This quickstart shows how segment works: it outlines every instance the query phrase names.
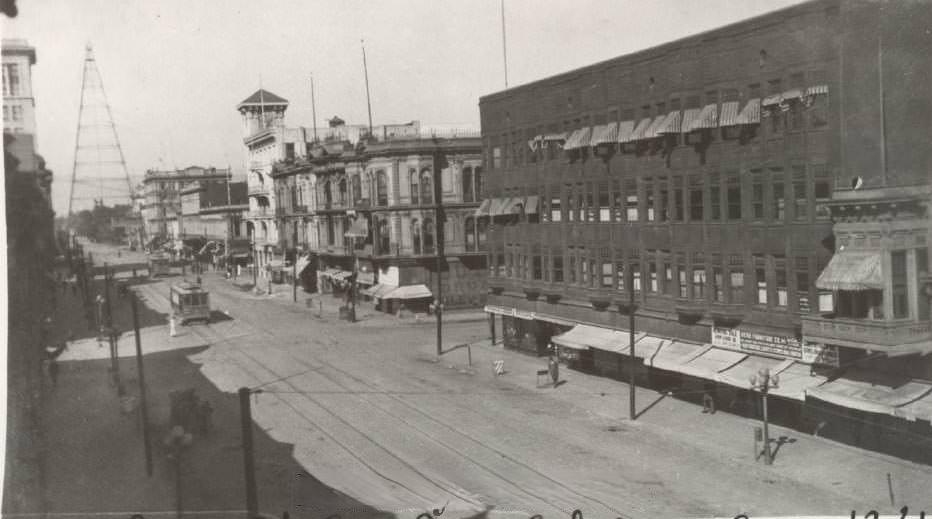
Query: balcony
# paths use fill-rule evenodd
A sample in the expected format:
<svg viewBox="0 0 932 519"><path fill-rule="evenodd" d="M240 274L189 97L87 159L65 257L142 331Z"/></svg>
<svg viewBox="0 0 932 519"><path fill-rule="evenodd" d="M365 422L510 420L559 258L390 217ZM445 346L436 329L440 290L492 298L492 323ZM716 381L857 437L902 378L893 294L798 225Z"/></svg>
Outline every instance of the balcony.
<svg viewBox="0 0 932 519"><path fill-rule="evenodd" d="M264 184L248 184L248 196L267 196L269 193L269 187Z"/></svg>
<svg viewBox="0 0 932 519"><path fill-rule="evenodd" d="M273 212L271 208L267 206L262 206L254 210L249 211L248 217L257 218L269 217L273 215Z"/></svg>
<svg viewBox="0 0 932 519"><path fill-rule="evenodd" d="M865 349L880 349L932 339L932 322L900 321L886 321L833 317L829 315L801 315L803 337L807 340Z"/></svg>

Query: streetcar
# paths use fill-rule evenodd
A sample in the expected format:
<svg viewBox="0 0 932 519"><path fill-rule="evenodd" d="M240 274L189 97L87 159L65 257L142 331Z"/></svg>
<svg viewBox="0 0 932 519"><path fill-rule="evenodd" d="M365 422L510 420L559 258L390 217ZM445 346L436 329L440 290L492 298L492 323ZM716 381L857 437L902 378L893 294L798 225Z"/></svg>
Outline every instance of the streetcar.
<svg viewBox="0 0 932 519"><path fill-rule="evenodd" d="M150 277L165 276L171 275L171 271L170 258L168 254L161 252L154 252L149 254L148 261L148 269Z"/></svg>
<svg viewBox="0 0 932 519"><path fill-rule="evenodd" d="M173 316L179 324L184 324L190 321L202 321L206 323L210 323L210 313L209 292L200 285L188 282L172 285L170 292L170 303L172 308Z"/></svg>

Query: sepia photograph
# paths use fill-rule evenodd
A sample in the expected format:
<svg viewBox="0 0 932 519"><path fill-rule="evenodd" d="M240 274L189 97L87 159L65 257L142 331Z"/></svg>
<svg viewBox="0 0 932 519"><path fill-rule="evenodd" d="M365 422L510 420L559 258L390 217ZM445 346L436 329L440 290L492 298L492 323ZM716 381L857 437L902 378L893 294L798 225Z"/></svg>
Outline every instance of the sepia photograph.
<svg viewBox="0 0 932 519"><path fill-rule="evenodd" d="M0 517L12 519L333 519L925 518L932 507L932 0L1 0L4 183L0 345Z"/></svg>

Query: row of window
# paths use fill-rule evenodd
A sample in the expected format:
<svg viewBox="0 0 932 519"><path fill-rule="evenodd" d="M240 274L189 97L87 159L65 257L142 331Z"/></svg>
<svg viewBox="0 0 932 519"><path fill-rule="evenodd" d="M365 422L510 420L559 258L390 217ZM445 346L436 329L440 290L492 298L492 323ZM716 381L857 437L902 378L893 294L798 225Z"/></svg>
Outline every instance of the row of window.
<svg viewBox="0 0 932 519"><path fill-rule="evenodd" d="M3 105L3 122L19 122L23 121L23 107L14 105L15 106L9 106Z"/></svg>
<svg viewBox="0 0 932 519"><path fill-rule="evenodd" d="M755 168L740 174L734 171L724 173L648 176L592 182L553 184L524 192L538 195L542 205L539 217L540 222L642 222L763 221L806 221L828 219L830 215L825 204L831 198L831 175L824 164L791 166L787 172L783 167ZM504 190L505 196L519 196L518 188ZM537 223L538 215L532 214L523 217L527 222Z"/></svg>
<svg viewBox="0 0 932 519"><path fill-rule="evenodd" d="M612 109L605 113L586 114L571 120L564 120L504 133L485 139L485 162L495 169L563 158L559 144L551 142L548 146L532 147L527 144L538 135L552 134L611 122L632 121L665 115L673 111L702 107L702 95L693 95L682 98L677 96L643 105L639 108ZM765 118L761 126L765 129L767 138L778 137L785 132L798 132L806 129L821 130L828 126L830 109L828 95L822 94L811 98L808 103L792 102L778 109L764 110ZM698 137L708 142L718 139L727 140L746 139L751 142L758 137L755 127L746 128L742 135L742 128L737 126L721 127L717 131L697 132L702 136L692 135L669 134L663 139L668 146L695 144ZM783 93L786 88L804 88L807 83L807 74L800 72L790 75L787 84L780 77L767 82L766 91L769 96ZM742 97L738 88L710 90L705 93L705 105L715 105L719 111L722 103L737 101ZM761 83L751 83L744 89L745 99L759 99L765 94ZM825 71L813 71L808 74L808 84L820 85L825 83ZM630 143L622 146L620 151L633 153L643 149L644 144Z"/></svg>
<svg viewBox="0 0 932 519"><path fill-rule="evenodd" d="M12 63L4 63L2 66L2 93L4 97L9 96L17 96L21 95L21 84L18 64Z"/></svg>
<svg viewBox="0 0 932 519"><path fill-rule="evenodd" d="M434 222L432 218L428 217L421 220L415 218L411 220L410 227L412 242L412 253L417 254L435 254L435 240L436 235ZM391 241L390 223L388 218L376 217L370 237L356 245L372 244L376 246L375 254L380 255L396 254L400 253L400 248L397 243L393 249ZM464 220L463 229L464 244L467 252L477 252L485 249L487 240L487 221L473 217L468 217ZM348 218L344 216L324 216L318 225L318 238L327 245L332 246L338 244L338 222L341 228L346 229L348 225ZM351 240L345 239L340 241L347 247L351 247Z"/></svg>
<svg viewBox="0 0 932 519"><path fill-rule="evenodd" d="M774 308L785 308L805 313L815 310L830 311L833 305L831 292L817 290L814 284L817 274L810 271L810 257L801 256L791 259L781 256L754 255L748 265L742 255L723 256L719 254L708 256L699 252L689 255L649 249L642 259L638 251L612 251L608 249L592 252L583 247L570 247L565 251L558 249L528 253L516 247L506 247L506 251L493 253L490 258L490 273L494 276L525 280L533 280L594 288L605 288L626 291L626 286L630 281L636 294L643 292L694 301L709 301L726 304L753 304ZM629 268L631 279L626 278Z"/></svg>

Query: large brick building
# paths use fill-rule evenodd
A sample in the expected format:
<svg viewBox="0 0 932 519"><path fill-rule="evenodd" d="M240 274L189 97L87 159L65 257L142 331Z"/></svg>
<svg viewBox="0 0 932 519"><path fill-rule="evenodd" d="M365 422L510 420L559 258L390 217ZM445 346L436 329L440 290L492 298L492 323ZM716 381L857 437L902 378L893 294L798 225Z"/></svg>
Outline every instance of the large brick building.
<svg viewBox="0 0 932 519"><path fill-rule="evenodd" d="M334 118L329 128L321 130L320 140L308 147L307 157L278 163L273 173L281 217L283 248L308 252L313 257L306 265L316 265L317 286L325 291L346 286L348 276L356 270L359 293L377 300L387 312L403 304L429 304L436 296L438 284L442 282L442 301L446 307L482 306L486 292L485 229L475 216L482 181L480 141L476 130L424 128L417 122L372 128L349 126ZM436 208L441 200L445 215L442 277L437 274L438 235Z"/></svg>
<svg viewBox="0 0 932 519"><path fill-rule="evenodd" d="M487 189L483 212L490 221L490 315L501 315L506 345L542 353L553 343L583 368L616 376L632 365L665 384L701 384L720 393L741 393L762 367L781 377L781 386L772 390L789 421L804 427L844 422L848 413L864 413L871 427L835 427L838 438L857 430L855 441L895 450L898 442L879 439L914 426L928 433L932 412L932 338L927 290L930 177L932 173L932 99L930 62L932 3L819 0L803 4L483 97L480 104ZM627 357L627 330L631 310L636 314L636 359Z"/></svg>

